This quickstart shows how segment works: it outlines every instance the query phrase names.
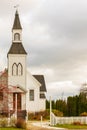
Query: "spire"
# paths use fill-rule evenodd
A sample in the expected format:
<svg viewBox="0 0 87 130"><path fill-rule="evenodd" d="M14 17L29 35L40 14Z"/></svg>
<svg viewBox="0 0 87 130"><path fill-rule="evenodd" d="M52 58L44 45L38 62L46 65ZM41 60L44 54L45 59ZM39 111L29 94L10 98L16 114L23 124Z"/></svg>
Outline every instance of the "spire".
<svg viewBox="0 0 87 130"><path fill-rule="evenodd" d="M14 22L12 30L13 29L22 29L20 22L18 11L16 10Z"/></svg>
<svg viewBox="0 0 87 130"><path fill-rule="evenodd" d="M9 54L27 54L27 53L24 48L22 42L22 28L20 22L18 11L16 10L14 22L12 30L12 44L8 53Z"/></svg>

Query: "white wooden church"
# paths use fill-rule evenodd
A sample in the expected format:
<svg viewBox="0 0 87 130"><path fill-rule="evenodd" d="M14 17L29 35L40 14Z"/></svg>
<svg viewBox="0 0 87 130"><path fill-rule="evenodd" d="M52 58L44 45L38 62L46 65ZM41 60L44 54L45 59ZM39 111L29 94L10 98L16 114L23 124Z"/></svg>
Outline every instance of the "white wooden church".
<svg viewBox="0 0 87 130"><path fill-rule="evenodd" d="M4 72L0 74L0 112L4 112L7 110L11 111L13 114L16 110L17 113L19 110L19 116L21 111L21 115L23 115L23 113L30 112L35 112L44 111L46 108L46 96L45 98L46 89L44 77L43 75L33 75L29 72L27 70L27 66L26 62L27 58L27 53L24 47L23 48L22 37L22 28L19 17L18 11L16 11L15 15L14 22L12 30L12 43L10 48L7 54L8 67L4 71Z"/></svg>

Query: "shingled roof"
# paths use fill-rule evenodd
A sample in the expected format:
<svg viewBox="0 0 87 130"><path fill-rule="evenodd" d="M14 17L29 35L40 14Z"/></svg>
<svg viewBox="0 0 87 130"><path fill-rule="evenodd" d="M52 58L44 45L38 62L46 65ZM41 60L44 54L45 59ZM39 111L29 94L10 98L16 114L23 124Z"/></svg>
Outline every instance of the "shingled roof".
<svg viewBox="0 0 87 130"><path fill-rule="evenodd" d="M45 99L46 97L44 93L42 94L41 92L40 97L41 99Z"/></svg>
<svg viewBox="0 0 87 130"><path fill-rule="evenodd" d="M15 16L13 27L12 29L22 29L20 22L18 11L16 11Z"/></svg>
<svg viewBox="0 0 87 130"><path fill-rule="evenodd" d="M40 91L42 92L46 92L46 87L44 77L43 75L33 75L41 84Z"/></svg>
<svg viewBox="0 0 87 130"><path fill-rule="evenodd" d="M21 42L19 43L20 42L16 43L13 42L8 53L9 54L27 54L27 53L24 48Z"/></svg>

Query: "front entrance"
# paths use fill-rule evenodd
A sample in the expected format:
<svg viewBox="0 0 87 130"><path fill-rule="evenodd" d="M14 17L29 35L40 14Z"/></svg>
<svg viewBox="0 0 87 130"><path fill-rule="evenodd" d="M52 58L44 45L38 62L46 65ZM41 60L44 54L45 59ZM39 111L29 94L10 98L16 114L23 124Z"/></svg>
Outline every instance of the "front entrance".
<svg viewBox="0 0 87 130"><path fill-rule="evenodd" d="M21 110L21 93L13 93L13 110L15 110L16 109L16 106L15 106L17 104L17 110ZM17 100L17 101L16 101ZM17 102L17 103L16 103Z"/></svg>

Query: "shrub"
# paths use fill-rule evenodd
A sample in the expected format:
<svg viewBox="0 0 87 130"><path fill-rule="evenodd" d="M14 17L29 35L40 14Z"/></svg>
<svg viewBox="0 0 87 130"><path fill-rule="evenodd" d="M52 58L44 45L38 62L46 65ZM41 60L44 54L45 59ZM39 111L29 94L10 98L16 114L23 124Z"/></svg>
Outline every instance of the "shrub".
<svg viewBox="0 0 87 130"><path fill-rule="evenodd" d="M63 112L61 112L58 110L54 109L52 112L57 116L59 117L63 117Z"/></svg>
<svg viewBox="0 0 87 130"><path fill-rule="evenodd" d="M79 115L81 116L87 116L87 112L84 112Z"/></svg>
<svg viewBox="0 0 87 130"><path fill-rule="evenodd" d="M41 115L43 117L43 121L45 119L49 119L49 111L45 110L47 111L43 111L32 113L28 113L29 120L41 120Z"/></svg>
<svg viewBox="0 0 87 130"><path fill-rule="evenodd" d="M14 127L16 123L16 120L13 116L10 121L10 126Z"/></svg>
<svg viewBox="0 0 87 130"><path fill-rule="evenodd" d="M43 120L46 120L50 119L50 110L48 108L47 110L33 113L28 113L28 119L31 120L41 120L41 115L43 118ZM59 117L63 116L63 113L57 110L53 110L53 113L57 116L61 116Z"/></svg>
<svg viewBox="0 0 87 130"><path fill-rule="evenodd" d="M2 127L6 127L8 124L8 120L6 118L2 118L0 121L0 126Z"/></svg>
<svg viewBox="0 0 87 130"><path fill-rule="evenodd" d="M25 129L26 127L26 122L22 119L18 119L15 125L17 128L21 128Z"/></svg>
<svg viewBox="0 0 87 130"><path fill-rule="evenodd" d="M78 120L77 122L73 122L73 125L81 125L81 124Z"/></svg>

